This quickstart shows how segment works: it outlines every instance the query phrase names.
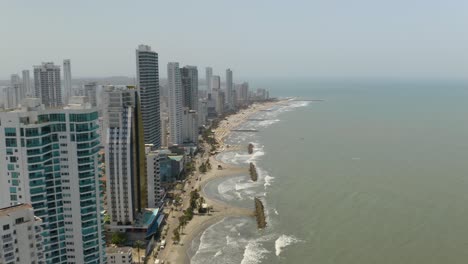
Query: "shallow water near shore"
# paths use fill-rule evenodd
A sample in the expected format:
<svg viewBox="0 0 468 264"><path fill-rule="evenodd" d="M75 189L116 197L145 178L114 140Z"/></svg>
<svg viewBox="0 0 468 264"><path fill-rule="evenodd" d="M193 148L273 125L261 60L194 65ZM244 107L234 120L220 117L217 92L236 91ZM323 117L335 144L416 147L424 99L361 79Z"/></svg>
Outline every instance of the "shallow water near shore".
<svg viewBox="0 0 468 264"><path fill-rule="evenodd" d="M226 144L246 146L244 151L220 153L217 159L244 167L254 161L259 171L259 182L251 182L248 174L216 179L205 186L205 191L210 197L238 206L253 207L253 196L260 197L266 205L268 228L259 231L253 218L227 218L208 228L192 246L197 250L190 263L363 263L465 263L468 258L466 243L468 236L468 143L468 84L386 84L354 84L312 85L307 89L292 89L304 98L324 98L324 102L295 102L267 111L257 113L254 118L267 120L246 122L241 127L259 129L258 133L231 133ZM250 141L256 145L253 155L247 154L247 145Z"/></svg>

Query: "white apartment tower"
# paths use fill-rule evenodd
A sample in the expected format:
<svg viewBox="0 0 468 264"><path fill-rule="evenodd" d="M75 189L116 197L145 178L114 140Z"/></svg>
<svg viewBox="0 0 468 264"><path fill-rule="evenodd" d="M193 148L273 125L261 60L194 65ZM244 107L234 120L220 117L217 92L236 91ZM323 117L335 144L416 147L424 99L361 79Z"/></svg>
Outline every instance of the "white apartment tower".
<svg viewBox="0 0 468 264"><path fill-rule="evenodd" d="M42 224L42 220L34 215L32 206L28 204L20 204L0 209L0 263L9 264L13 264L17 263L22 264L29 264L34 263L36 264L45 263L45 258L43 250Z"/></svg>
<svg viewBox="0 0 468 264"><path fill-rule="evenodd" d="M183 112L183 142L186 143L192 143L197 144L198 142L198 116L196 111L195 110L191 110L188 108L184 107Z"/></svg>
<svg viewBox="0 0 468 264"><path fill-rule="evenodd" d="M40 98L42 103L47 107L57 108L63 105L61 89L61 82L60 67L55 65L51 62L46 62L39 66L34 66L34 75L35 97Z"/></svg>
<svg viewBox="0 0 468 264"><path fill-rule="evenodd" d="M179 63L175 62L170 62L167 69L168 77L169 99L169 111L170 133L170 144L183 144L183 136L182 132L183 124L183 99L181 78L180 74Z"/></svg>
<svg viewBox="0 0 468 264"><path fill-rule="evenodd" d="M12 109L16 108L16 104L15 91L13 87L9 86L8 87L0 88L1 89L0 100L2 101L4 110L5 109Z"/></svg>
<svg viewBox="0 0 468 264"><path fill-rule="evenodd" d="M35 215L43 220L44 251L46 263L105 263L105 246L103 234L101 213L102 206L98 175L98 154L100 143L98 133L98 114L96 110L83 105L56 109L45 109L36 98L25 99L25 105L22 109L6 112L0 112L0 167L4 173L0 179L0 207L12 206L21 203L28 203L32 205Z"/></svg>
<svg viewBox="0 0 468 264"><path fill-rule="evenodd" d="M92 107L97 107L97 99L98 101L97 95L97 91L98 87L96 82L89 82L91 83L84 84L84 96L86 96Z"/></svg>
<svg viewBox="0 0 468 264"><path fill-rule="evenodd" d="M249 86L247 82L245 82L243 83L237 87L237 99L240 104L245 104L248 100L249 90Z"/></svg>
<svg viewBox="0 0 468 264"><path fill-rule="evenodd" d="M207 92L210 93L212 92L212 86L211 81L213 74L213 69L210 67L206 67L205 72L206 70L206 77L205 77L207 85Z"/></svg>
<svg viewBox="0 0 468 264"><path fill-rule="evenodd" d="M64 86L64 93L63 100L64 104L68 104L69 103L69 99L72 95L72 86L71 67L70 61L69 59L65 59L63 62Z"/></svg>
<svg viewBox="0 0 468 264"><path fill-rule="evenodd" d="M220 76L216 75L211 77L211 88L212 90L214 89L218 89L218 91L221 87L221 81Z"/></svg>
<svg viewBox="0 0 468 264"><path fill-rule="evenodd" d="M30 74L29 70L24 70L22 71L23 87L25 95L25 97L33 97L34 95L34 91L33 91L31 83Z"/></svg>
<svg viewBox="0 0 468 264"><path fill-rule="evenodd" d="M14 106L10 108L16 108L21 102L25 97L25 95L22 82L21 79L18 74L12 74L11 77L11 87L13 90L12 106Z"/></svg>
<svg viewBox="0 0 468 264"><path fill-rule="evenodd" d="M232 70L228 69L226 71L226 100L227 106L229 110L233 110L235 105L234 103L233 92L233 74Z"/></svg>
<svg viewBox="0 0 468 264"><path fill-rule="evenodd" d="M159 148L161 144L160 97L159 77L158 60L158 54L150 49L152 47L145 45L140 45L136 51L137 84L141 105L141 112L143 120L144 134L144 140L145 144L152 144L155 148Z"/></svg>
<svg viewBox="0 0 468 264"><path fill-rule="evenodd" d="M225 101L224 92L221 91L221 85L220 76L212 76L212 92L211 97L214 99L216 112L218 115L222 115L224 111L224 107Z"/></svg>
<svg viewBox="0 0 468 264"><path fill-rule="evenodd" d="M105 102L104 107L106 126L105 130L106 144L105 146L106 154L107 203L112 225L130 225L134 223L137 212L146 207L146 176L144 164L144 146L141 119L139 112L137 90L125 87L121 87L107 86L105 92Z"/></svg>

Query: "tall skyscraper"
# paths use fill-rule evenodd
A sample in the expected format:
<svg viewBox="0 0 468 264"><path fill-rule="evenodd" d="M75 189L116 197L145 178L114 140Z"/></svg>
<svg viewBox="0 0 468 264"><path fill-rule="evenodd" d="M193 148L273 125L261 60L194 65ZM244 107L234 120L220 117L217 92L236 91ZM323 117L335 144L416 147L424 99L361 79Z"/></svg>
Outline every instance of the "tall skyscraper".
<svg viewBox="0 0 468 264"><path fill-rule="evenodd" d="M224 94L221 90L221 81L220 76L214 75L211 79L212 91L211 96L215 102L215 107L217 115L222 115L224 111L224 104L225 100L224 98Z"/></svg>
<svg viewBox="0 0 468 264"><path fill-rule="evenodd" d="M189 108L185 107L183 109L183 130L182 128L183 136L183 142L186 143L192 143L197 144L198 142L198 116L196 111L194 110L189 110Z"/></svg>
<svg viewBox="0 0 468 264"><path fill-rule="evenodd" d="M161 132L160 109L160 92L159 81L158 58L158 54L150 49L152 47L145 45L140 45L136 51L137 78L137 82L141 105L141 111L143 120L144 134L144 140L145 144L152 144L155 148L159 148L161 145Z"/></svg>
<svg viewBox="0 0 468 264"><path fill-rule="evenodd" d="M24 70L22 71L23 87L25 95L25 97L33 97L34 93L34 92L32 89L31 81L30 77L30 73L29 70Z"/></svg>
<svg viewBox="0 0 468 264"><path fill-rule="evenodd" d="M208 104L207 100L201 100L200 102L199 100L198 113L198 124L199 126L203 126L206 125L207 121L208 111Z"/></svg>
<svg viewBox="0 0 468 264"><path fill-rule="evenodd" d="M183 106L196 111L198 110L198 71L196 66L186 66L181 69L181 76L183 91Z"/></svg>
<svg viewBox="0 0 468 264"><path fill-rule="evenodd" d="M221 87L221 81L220 76L216 75L215 75L211 77L211 89L220 89Z"/></svg>
<svg viewBox="0 0 468 264"><path fill-rule="evenodd" d="M59 107L63 105L61 89L61 84L60 67L55 65L51 62L46 62L39 66L34 66L34 75L35 93L35 97L40 98L42 103L47 107Z"/></svg>
<svg viewBox="0 0 468 264"><path fill-rule="evenodd" d="M72 95L72 86L71 67L70 61L69 59L65 59L63 62L64 85L64 91L63 102L64 104L68 104L69 103L69 99Z"/></svg>
<svg viewBox="0 0 468 264"><path fill-rule="evenodd" d="M95 82L89 82L91 83L84 84L84 96L86 96L91 104L92 107L97 107L97 99L98 101L97 94L97 83Z"/></svg>
<svg viewBox="0 0 468 264"><path fill-rule="evenodd" d="M213 69L210 67L206 67L206 78L207 88L207 92L210 93L212 92L212 86L211 81L213 74Z"/></svg>
<svg viewBox="0 0 468 264"><path fill-rule="evenodd" d="M172 144L183 144L183 137L182 132L183 122L182 118L183 114L183 103L182 86L179 65L179 63L175 62L169 62L167 68L168 77L169 99L169 111L170 133L170 140Z"/></svg>
<svg viewBox="0 0 468 264"><path fill-rule="evenodd" d="M45 263L45 257L43 251L43 237L41 236L42 228L42 220L34 215L32 206L28 204L20 204L4 208L0 208L0 226L2 226L0 240L0 263L5 263L9 264L18 263L22 264L41 263Z"/></svg>
<svg viewBox="0 0 468 264"><path fill-rule="evenodd" d="M11 77L11 87L13 91L12 98L12 104L13 108L17 107L21 102L24 97L24 96L21 79L18 74L12 74Z"/></svg>
<svg viewBox="0 0 468 264"><path fill-rule="evenodd" d="M0 179L0 207L12 206L21 203L28 203L32 205L35 215L43 220L44 253L46 263L105 263L105 246L103 234L101 211L102 201L99 189L98 154L100 144L97 132L98 126L98 114L96 110L76 105L72 108L60 109L44 109L37 98L31 98L24 101L30 108L16 111L0 112L0 167L4 173Z"/></svg>
<svg viewBox="0 0 468 264"><path fill-rule="evenodd" d="M239 104L244 105L246 102L247 104L249 91L249 86L247 82L245 82L243 83L237 87L237 99Z"/></svg>
<svg viewBox="0 0 468 264"><path fill-rule="evenodd" d="M227 106L229 110L233 110L234 109L233 86L233 75L232 70L228 69L226 71L226 98Z"/></svg>
<svg viewBox="0 0 468 264"><path fill-rule="evenodd" d="M106 153L106 168L108 211L111 217L111 223L114 225L129 225L133 224L136 218L136 213L147 207L147 185L146 174L144 137L142 132L141 115L139 111L139 105L137 90L128 88L108 86L105 91L105 104L104 102L106 126L105 127L106 143L105 147Z"/></svg>
<svg viewBox="0 0 468 264"><path fill-rule="evenodd" d="M2 88L2 91L0 95L0 100L2 100L3 106L6 109L12 109L16 108L16 104L15 91L13 87L9 86L10 87L6 87Z"/></svg>
<svg viewBox="0 0 468 264"><path fill-rule="evenodd" d="M216 107L216 112L218 116L222 115L224 114L225 104L225 92L220 89L213 89L213 96L215 97Z"/></svg>

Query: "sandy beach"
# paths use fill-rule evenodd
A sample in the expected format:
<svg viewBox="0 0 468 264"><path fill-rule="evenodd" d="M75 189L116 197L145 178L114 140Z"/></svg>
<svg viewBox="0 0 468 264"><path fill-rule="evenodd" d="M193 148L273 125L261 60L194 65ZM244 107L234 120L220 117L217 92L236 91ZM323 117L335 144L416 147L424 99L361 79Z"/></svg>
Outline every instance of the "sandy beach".
<svg viewBox="0 0 468 264"><path fill-rule="evenodd" d="M213 156L209 156L209 152L196 160L197 168L203 162L209 159L213 168L204 174L197 172L189 178L184 188L186 194L183 198L183 209L189 208L189 190L196 189L201 190L200 194L205 200L208 205L213 207L213 211L209 214L205 215L195 215L193 219L189 222L182 232L179 244L174 244L172 240L172 233L178 224L178 218L183 213L179 211L171 211L167 219L166 227L168 230L166 239L167 247L159 252L158 258L172 264L181 263L190 263L190 258L188 251L192 243L192 240L202 233L205 229L226 217L239 216L249 216L254 217L254 206L252 203L252 209L241 208L230 205L217 200L211 199L203 192L203 188L207 183L216 178L233 176L241 174L248 174L248 167L240 167L220 162ZM282 102L269 102L258 104L253 104L248 108L240 111L236 114L230 116L220 122L217 128L213 131L215 138L219 144L218 152L229 150L224 143L225 138L230 134L231 130L236 128L244 122L251 116L259 111L268 109ZM153 263L155 258L151 257L148 263ZM223 170L218 170L218 165L222 166Z"/></svg>

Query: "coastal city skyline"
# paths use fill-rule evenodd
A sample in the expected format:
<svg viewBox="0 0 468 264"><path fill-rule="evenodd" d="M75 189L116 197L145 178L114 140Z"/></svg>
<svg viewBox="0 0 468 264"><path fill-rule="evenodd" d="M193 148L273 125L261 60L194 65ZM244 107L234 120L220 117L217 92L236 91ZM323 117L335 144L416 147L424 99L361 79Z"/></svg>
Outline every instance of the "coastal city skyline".
<svg viewBox="0 0 468 264"><path fill-rule="evenodd" d="M69 3L55 0L43 2L21 1L0 4L3 41L0 63L0 263L11 264L232 264L329 263L365 264L464 263L468 258L466 243L468 236L468 139L468 47L467 16L468 2L460 0L372 1L233 1L172 2L84 1Z"/></svg>
<svg viewBox="0 0 468 264"><path fill-rule="evenodd" d="M198 171L207 172L202 167L211 162L207 151L214 151L222 138L212 136L209 130L240 109L251 109L254 103L269 102L269 93L266 89L249 90L247 82L234 84L232 69L226 69L225 76L212 75L209 81L213 90L199 89L198 66L179 67L179 62L168 62L168 83L160 86L158 54L149 45L139 44L135 50L135 64L137 79L131 84L99 84L92 80L78 85L73 80L73 59L63 59L63 67L50 61L35 65L32 80L27 70L22 70L22 76L13 73L9 85L0 87L0 180L2 187L0 209L0 221L4 222L1 244L0 261L26 263L113 263L120 258L125 263L140 255L140 249L145 247L146 261L160 257L178 259L181 255L163 252L159 257L159 245L164 245L166 240L172 241L171 245L179 243L181 226L193 217L194 213L203 214L201 199L196 209L192 201L177 223L169 217L172 211L168 205L181 206L186 201L174 184L200 177ZM18 215L36 219L35 232L23 237L27 232L19 227L23 220ZM17 255L27 243L31 245L30 259ZM205 134L203 142L210 141L210 150L207 143L199 144L200 133ZM17 247L11 243L13 238L22 240ZM16 223L14 233L10 233L12 222ZM172 238L166 238L168 232L175 233ZM186 210L190 212L190 219L181 220L188 215ZM212 72L212 67L206 67L207 72ZM229 131L222 128L223 135ZM189 191L191 186L182 186Z"/></svg>

